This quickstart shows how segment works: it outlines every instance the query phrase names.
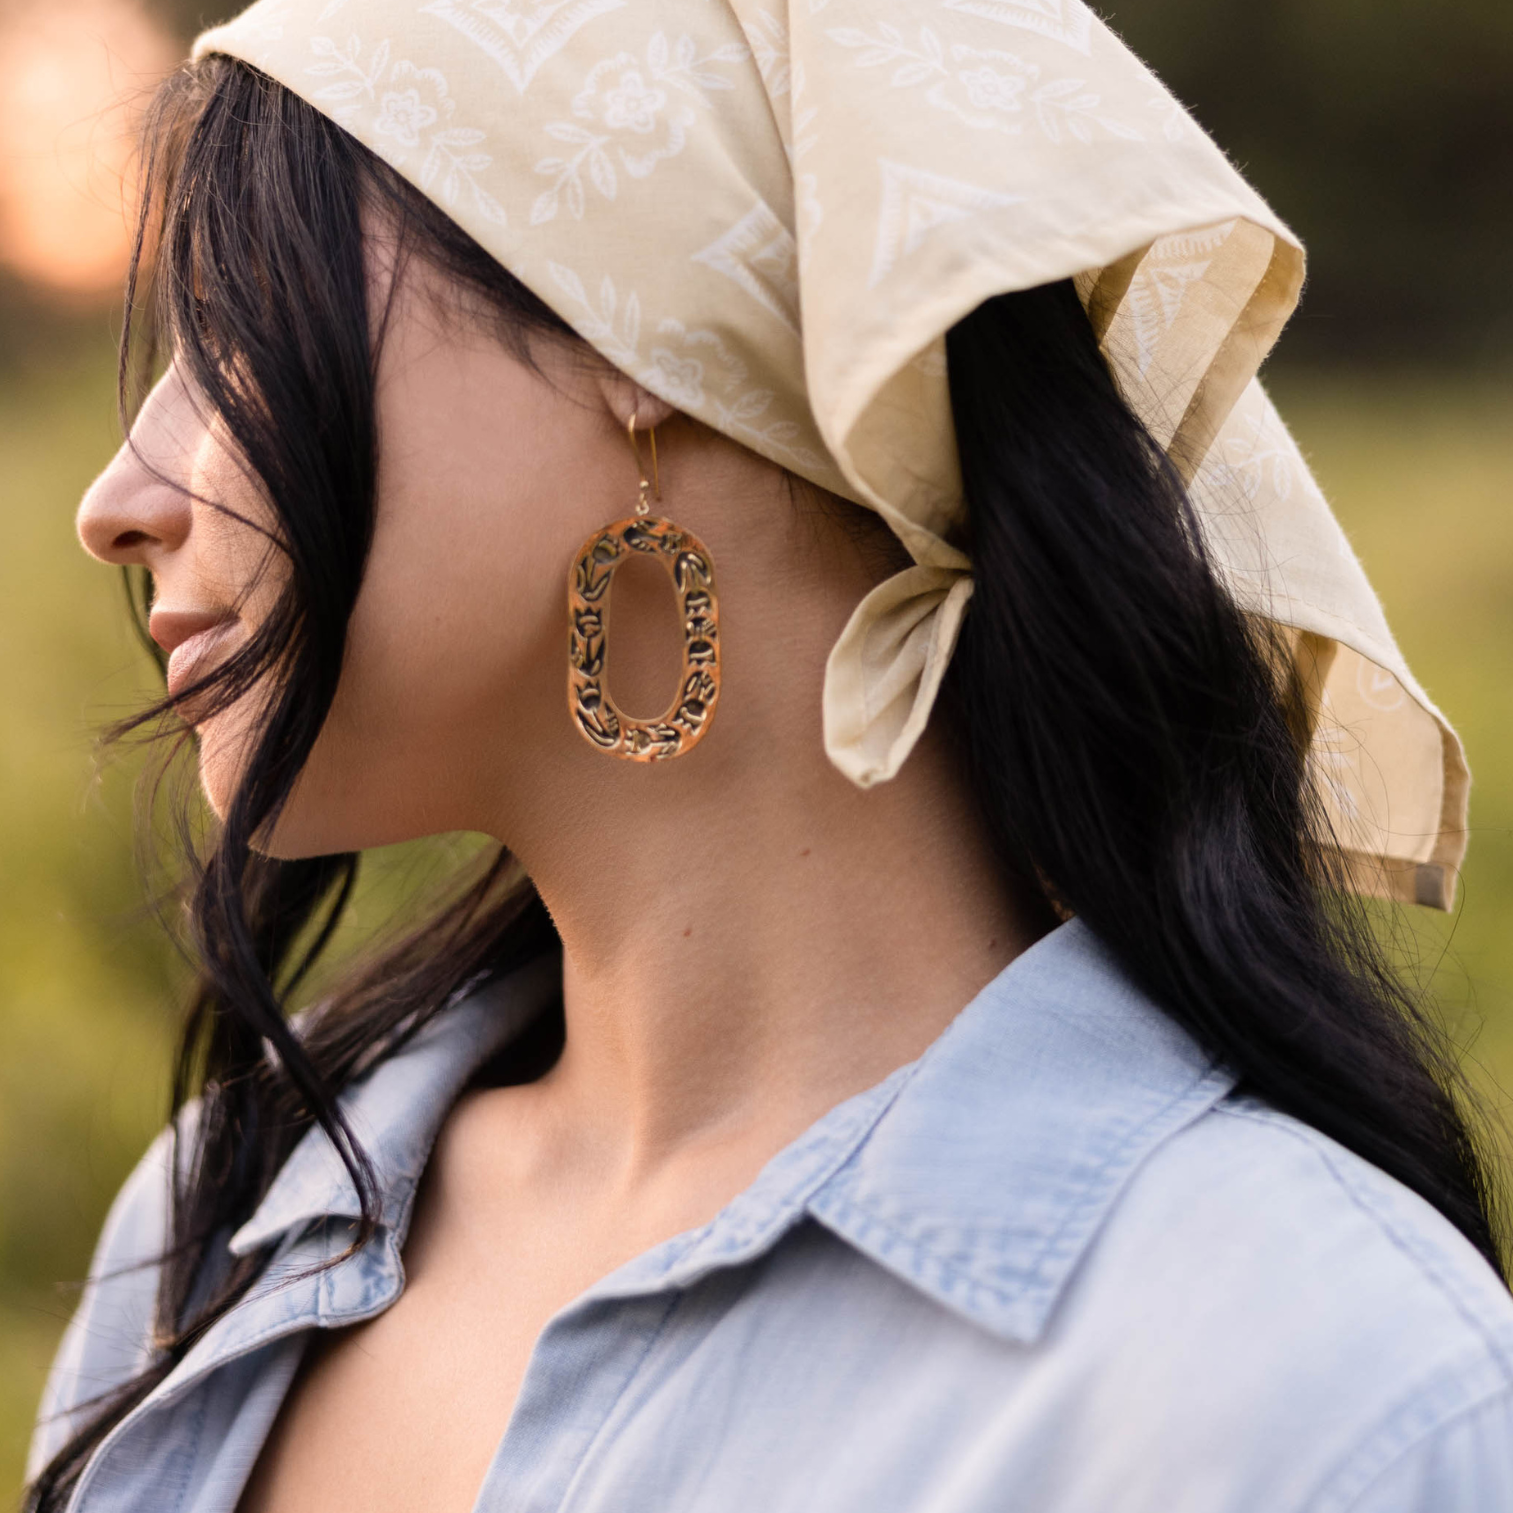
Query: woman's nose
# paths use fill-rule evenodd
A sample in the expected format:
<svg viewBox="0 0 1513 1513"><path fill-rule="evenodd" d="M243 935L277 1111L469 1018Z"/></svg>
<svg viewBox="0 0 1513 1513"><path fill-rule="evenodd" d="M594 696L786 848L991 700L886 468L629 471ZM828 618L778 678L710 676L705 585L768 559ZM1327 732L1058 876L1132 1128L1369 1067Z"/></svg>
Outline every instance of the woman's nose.
<svg viewBox="0 0 1513 1513"><path fill-rule="evenodd" d="M152 558L183 546L192 524L191 496L176 482L189 472L182 423L168 379L156 388L142 409L129 439L87 491L77 511L76 526L82 545L94 556L108 563L152 565Z"/></svg>
<svg viewBox="0 0 1513 1513"><path fill-rule="evenodd" d="M77 533L87 552L111 564L148 564L156 551L170 551L182 545L188 533L191 517L189 501L183 491L157 478L127 442L85 494L76 517Z"/></svg>

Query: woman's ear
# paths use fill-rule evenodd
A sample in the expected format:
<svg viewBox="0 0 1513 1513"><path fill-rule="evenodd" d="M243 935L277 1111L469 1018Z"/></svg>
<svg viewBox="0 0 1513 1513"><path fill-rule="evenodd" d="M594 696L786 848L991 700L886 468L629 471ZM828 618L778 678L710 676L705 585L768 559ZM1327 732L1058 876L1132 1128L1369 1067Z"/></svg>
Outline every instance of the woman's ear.
<svg viewBox="0 0 1513 1513"><path fill-rule="evenodd" d="M629 426L634 417L638 431L665 424L676 412L673 406L617 371L610 371L600 378L599 385L607 410L622 431Z"/></svg>

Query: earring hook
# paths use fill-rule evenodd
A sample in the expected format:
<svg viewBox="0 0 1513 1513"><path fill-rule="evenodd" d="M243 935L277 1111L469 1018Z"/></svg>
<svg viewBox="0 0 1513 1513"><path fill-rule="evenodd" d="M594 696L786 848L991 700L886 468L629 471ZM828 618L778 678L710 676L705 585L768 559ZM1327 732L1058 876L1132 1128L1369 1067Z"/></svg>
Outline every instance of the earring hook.
<svg viewBox="0 0 1513 1513"><path fill-rule="evenodd" d="M648 480L636 434L637 413L633 413L627 425L627 435L635 461L639 479L639 497L635 514L643 516L650 512L649 494L660 503L661 499L659 469L654 425L648 429L652 467L652 479Z"/></svg>

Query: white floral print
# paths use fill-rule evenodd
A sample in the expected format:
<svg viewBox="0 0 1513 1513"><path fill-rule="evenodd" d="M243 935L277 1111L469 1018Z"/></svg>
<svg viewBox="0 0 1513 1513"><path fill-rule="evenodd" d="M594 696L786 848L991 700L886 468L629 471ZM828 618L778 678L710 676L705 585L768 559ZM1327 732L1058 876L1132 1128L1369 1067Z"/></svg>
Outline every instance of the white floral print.
<svg viewBox="0 0 1513 1513"><path fill-rule="evenodd" d="M889 83L894 90L925 86L924 98L933 106L949 112L973 128L1017 135L1025 129L1020 116L1029 105L1029 117L1051 143L1069 139L1089 144L1098 133L1139 142L1145 133L1102 110L1100 95L1087 88L1085 79L1068 77L1042 81L1040 66L1009 52L953 43L948 50L932 27L921 26L913 42L895 25L879 21L872 32L852 27L833 28L827 34L831 41L854 52L856 68L890 68Z"/></svg>
<svg viewBox="0 0 1513 1513"><path fill-rule="evenodd" d="M819 114L819 106L809 100L807 90L807 74L802 64L794 64L790 76L791 88L789 132L785 144L793 164L798 164L816 144L818 136L815 124ZM812 185L815 179L813 174L799 177L807 177Z"/></svg>
<svg viewBox="0 0 1513 1513"><path fill-rule="evenodd" d="M1180 319L1185 300L1192 289L1202 283L1237 223L1231 221L1184 235L1163 238L1154 244L1131 280L1121 312L1132 338L1136 366L1142 377L1149 374L1157 360L1162 341Z"/></svg>
<svg viewBox="0 0 1513 1513"><path fill-rule="evenodd" d="M373 128L379 135L393 137L403 146L412 147L419 145L420 133L437 122L438 113L435 107L422 102L418 89L412 87L407 89L386 91L380 98L380 109Z"/></svg>
<svg viewBox="0 0 1513 1513"><path fill-rule="evenodd" d="M656 128L658 115L667 106L668 98L664 90L647 88L638 69L630 69L621 74L618 85L604 92L603 123L612 130L628 130L647 135Z"/></svg>
<svg viewBox="0 0 1513 1513"><path fill-rule="evenodd" d="M770 387L750 384L749 367L718 332L707 328L689 328L675 318L664 318L656 328L657 342L642 356L642 304L635 290L621 296L611 276L601 278L596 298L591 298L579 274L567 266L553 261L548 270L555 286L573 308L573 325L620 367L652 391L681 408L700 411L717 428L794 467L811 468L821 463L819 455L804 443L804 429L793 419L773 414L778 397Z"/></svg>
<svg viewBox="0 0 1513 1513"><path fill-rule="evenodd" d="M599 61L589 71L572 102L573 120L552 120L541 128L547 136L570 150L538 159L534 172L551 180L532 205L530 223L538 226L556 218L563 209L579 220L585 213L590 188L608 202L618 197L622 173L636 179L648 177L660 162L681 154L701 108L708 108L710 93L732 89L732 79L722 68L748 57L745 46L725 43L702 56L692 35L682 35L674 43L660 30L649 37L643 58L626 51Z"/></svg>
<svg viewBox="0 0 1513 1513"><path fill-rule="evenodd" d="M575 34L599 16L621 8L628 0L432 0L420 7L421 14L439 17L496 63L520 94L524 94L541 68L572 40Z"/></svg>
<svg viewBox="0 0 1513 1513"><path fill-rule="evenodd" d="M938 228L996 212L1006 211L1022 203L1022 197L1003 193L955 178L880 158L877 165L882 183L881 206L868 288L877 288L903 259L916 252Z"/></svg>
<svg viewBox="0 0 1513 1513"><path fill-rule="evenodd" d="M493 157L481 148L486 140L483 130L454 123L456 106L442 72L404 60L390 64L391 44L386 38L367 50L355 35L342 44L320 34L310 41L316 61L306 67L305 73L332 81L312 89L312 98L353 129L366 117L375 148L401 169L413 168L416 182L450 208L469 209L486 221L502 226L508 221L503 207L484 186L481 177L492 166Z"/></svg>
<svg viewBox="0 0 1513 1513"><path fill-rule="evenodd" d="M798 249L794 235L765 202L759 202L745 216L713 242L693 254L692 261L712 267L783 322L797 336L799 332Z"/></svg>
<svg viewBox="0 0 1513 1513"><path fill-rule="evenodd" d="M1081 0L941 0L944 8L1029 31L1062 43L1084 54L1091 52L1092 16Z"/></svg>
<svg viewBox="0 0 1513 1513"><path fill-rule="evenodd" d="M686 357L682 358L666 347L652 347L651 352L651 364L658 377L658 391L666 401L685 409L704 404L703 376L705 367L698 359Z"/></svg>
<svg viewBox="0 0 1513 1513"><path fill-rule="evenodd" d="M784 18L766 9L741 24L751 50L751 54L770 97L776 101L790 91L792 65L787 24Z"/></svg>
<svg viewBox="0 0 1513 1513"><path fill-rule="evenodd" d="M1181 142L1195 135L1190 119L1181 104L1171 95L1163 93L1151 97L1147 102L1147 110L1160 114L1162 135L1169 142Z"/></svg>
<svg viewBox="0 0 1513 1513"><path fill-rule="evenodd" d="M1339 820L1343 820L1349 831L1359 828L1364 817L1356 772L1362 757L1360 736L1344 730L1336 715L1330 691L1326 689L1322 694L1320 712L1306 761L1313 784L1327 796Z"/></svg>
<svg viewBox="0 0 1513 1513"><path fill-rule="evenodd" d="M959 78L973 107L980 110L998 110L1007 113L1021 110L1026 81L1023 73L1002 73L985 64L976 69L961 72Z"/></svg>

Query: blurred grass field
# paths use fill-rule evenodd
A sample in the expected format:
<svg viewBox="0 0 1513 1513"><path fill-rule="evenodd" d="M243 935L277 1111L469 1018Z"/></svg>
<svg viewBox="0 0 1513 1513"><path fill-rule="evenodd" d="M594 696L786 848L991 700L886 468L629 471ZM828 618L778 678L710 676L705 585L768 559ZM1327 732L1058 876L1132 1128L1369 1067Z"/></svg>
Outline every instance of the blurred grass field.
<svg viewBox="0 0 1513 1513"><path fill-rule="evenodd" d="M0 562L0 1117L0 1504L17 1485L40 1380L75 1296L59 1280L81 1277L106 1204L162 1117L175 966L154 925L134 913L139 902L131 842L131 758L95 774L89 730L130 710L150 686L146 659L130 635L116 575L85 559L73 540L71 516L80 492L116 447L110 359L95 352L0 381L0 511L9 535ZM1475 777L1472 843L1457 913L1449 918L1413 911L1398 923L1409 955L1427 977L1493 1102L1508 1116L1502 1088L1513 1088L1513 508L1513 386L1498 383L1293 374L1273 387L1374 579L1411 666L1465 736Z"/></svg>

